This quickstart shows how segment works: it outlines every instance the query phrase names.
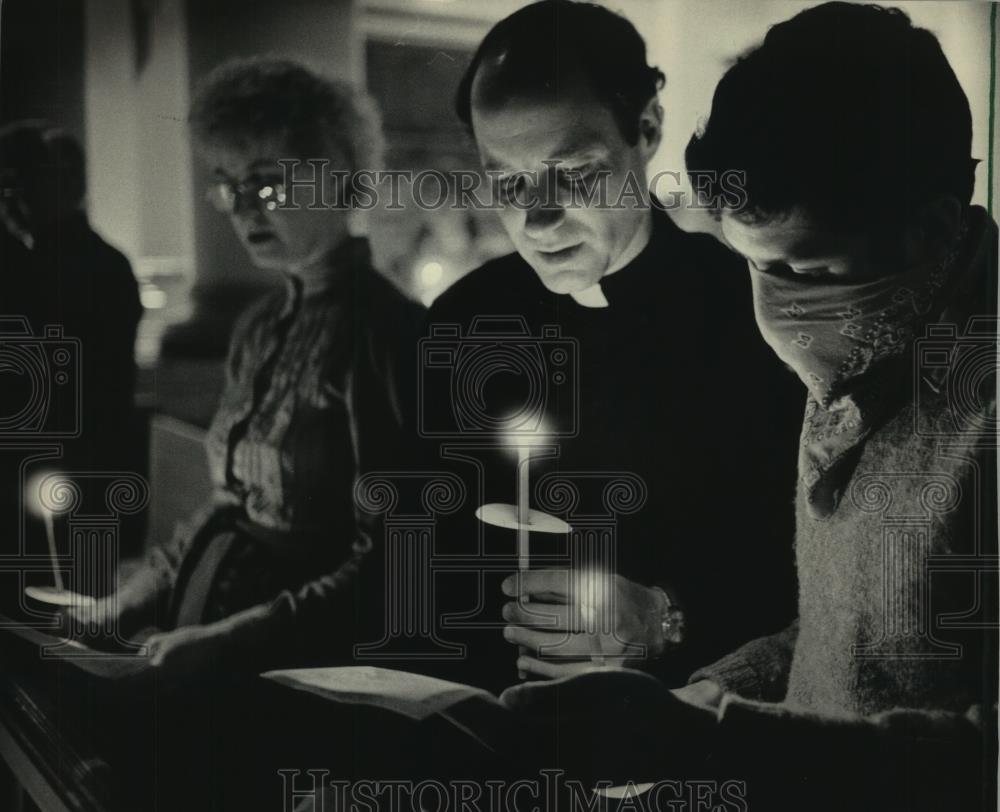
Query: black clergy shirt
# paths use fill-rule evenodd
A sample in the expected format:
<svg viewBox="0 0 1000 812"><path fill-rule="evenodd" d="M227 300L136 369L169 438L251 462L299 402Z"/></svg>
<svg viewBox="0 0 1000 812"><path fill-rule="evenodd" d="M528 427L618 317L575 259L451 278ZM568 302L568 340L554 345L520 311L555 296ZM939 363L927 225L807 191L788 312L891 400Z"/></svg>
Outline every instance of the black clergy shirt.
<svg viewBox="0 0 1000 812"><path fill-rule="evenodd" d="M542 409L558 446L558 456L532 462L532 507L547 507L577 527L604 522L611 511L616 535L614 569L621 575L646 586L663 586L683 604L688 618L688 643L643 666L678 684L698 664L753 636L778 629L793 613L795 589L791 562L796 446L802 399L799 382L773 356L755 327L748 274L741 260L708 235L683 232L661 211L653 208L654 225L649 243L631 263L600 281L608 308L590 308L546 289L530 266L517 253L491 261L460 280L432 305L422 353L421 424L425 466L448 466L441 448L490 440L481 418L538 401L538 393L516 369L518 361L481 363L476 373L477 342L484 332L527 329L531 337L502 339L499 343L543 366ZM471 450L483 468L451 462L466 479L468 495L464 507L438 522L434 570L435 605L442 639L468 644L463 667L446 673L495 688L514 682L515 649L502 641L500 580L516 568L514 531L478 526L473 516L478 500L514 502L514 454ZM487 558L484 578L448 571L448 556L475 555L482 530ZM532 533L532 566L558 566L559 540ZM564 474L578 493L578 504L560 503L559 491L537 491ZM456 440L432 435L451 421L473 430ZM555 377L560 347L577 358L565 366L566 377ZM465 610L476 623L442 618ZM621 473L622 487L607 486ZM509 559L498 566L493 554Z"/></svg>

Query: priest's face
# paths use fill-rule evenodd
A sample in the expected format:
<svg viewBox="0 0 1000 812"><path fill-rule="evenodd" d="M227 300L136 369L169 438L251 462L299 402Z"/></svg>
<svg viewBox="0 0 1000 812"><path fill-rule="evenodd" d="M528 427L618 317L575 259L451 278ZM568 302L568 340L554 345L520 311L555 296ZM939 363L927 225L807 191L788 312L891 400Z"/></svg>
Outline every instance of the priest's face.
<svg viewBox="0 0 1000 812"><path fill-rule="evenodd" d="M654 98L644 113L637 145L629 145L612 113L581 80L560 87L557 98L514 97L496 105L483 104L477 97L478 75L472 89L472 127L484 167L495 179L502 223L521 256L531 265L547 289L562 294L583 291L636 256L647 238L651 215L648 206L646 167L660 141L660 109Z"/></svg>

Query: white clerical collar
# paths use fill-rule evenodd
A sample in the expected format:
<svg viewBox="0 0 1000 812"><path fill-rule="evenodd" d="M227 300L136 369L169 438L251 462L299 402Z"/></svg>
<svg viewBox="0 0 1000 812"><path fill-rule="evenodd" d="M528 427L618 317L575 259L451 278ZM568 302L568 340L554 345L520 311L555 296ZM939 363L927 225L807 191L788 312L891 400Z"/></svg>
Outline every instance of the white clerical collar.
<svg viewBox="0 0 1000 812"><path fill-rule="evenodd" d="M609 307L609 303L599 283L594 285L581 291L569 293L580 306L596 309Z"/></svg>
<svg viewBox="0 0 1000 812"><path fill-rule="evenodd" d="M605 273L602 278L606 278L629 266L642 252L649 243L652 237L653 225L651 216L646 222L644 227L639 229L618 263ZM584 290L570 293L574 300L583 307L599 309L609 307L609 303L603 290L599 283Z"/></svg>
<svg viewBox="0 0 1000 812"><path fill-rule="evenodd" d="M597 309L609 307L609 302L599 282L590 287L580 291L570 293L573 299L580 305L584 307ZM605 273L602 279L612 275L622 269L626 265L620 265Z"/></svg>

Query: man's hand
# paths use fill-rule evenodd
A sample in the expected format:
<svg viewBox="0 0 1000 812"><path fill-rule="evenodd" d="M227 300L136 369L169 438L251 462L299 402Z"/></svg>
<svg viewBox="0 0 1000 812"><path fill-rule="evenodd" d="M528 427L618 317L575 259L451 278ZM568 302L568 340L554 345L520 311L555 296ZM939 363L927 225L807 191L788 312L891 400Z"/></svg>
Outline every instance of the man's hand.
<svg viewBox="0 0 1000 812"><path fill-rule="evenodd" d="M723 697L723 692L719 685L709 680L703 679L672 691L675 697L693 706L708 709L715 710L719 708Z"/></svg>
<svg viewBox="0 0 1000 812"><path fill-rule="evenodd" d="M573 677L518 685L504 691L499 699L515 714L528 733L524 738L537 745L538 751L532 754L540 766L566 769L568 776L592 782L608 781L617 784L687 777L697 773L705 758L716 723L716 711L686 704L651 675L630 669L604 668Z"/></svg>
<svg viewBox="0 0 1000 812"><path fill-rule="evenodd" d="M600 589L602 606L588 610L598 614L587 616L588 609L581 601L581 589L570 581L577 575L565 570L531 570L508 577L502 584L503 594L520 599L505 604L502 617L510 624L504 628L504 638L524 649L518 660L518 670L546 678L559 678L589 671L597 664L623 665L659 656L665 645L660 621L664 607L662 593L617 575L606 575Z"/></svg>

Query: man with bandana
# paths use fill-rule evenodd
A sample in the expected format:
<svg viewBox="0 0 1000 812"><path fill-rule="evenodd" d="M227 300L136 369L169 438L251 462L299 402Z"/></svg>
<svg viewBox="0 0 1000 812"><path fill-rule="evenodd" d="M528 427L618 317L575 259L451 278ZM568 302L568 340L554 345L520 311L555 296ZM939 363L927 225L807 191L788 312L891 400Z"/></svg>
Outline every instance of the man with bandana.
<svg viewBox="0 0 1000 812"><path fill-rule="evenodd" d="M509 689L506 703L541 727L558 710L561 765L595 778L646 780L708 776L744 778L751 809L995 809L997 668L996 335L997 228L984 209L970 205L974 182L969 103L936 38L896 9L828 2L771 28L762 45L736 61L717 86L709 119L687 148L688 169L744 168L748 206L719 209L725 239L748 262L757 321L768 344L798 374L808 393L798 461L796 553L800 587L798 620L784 632L751 642L694 674L688 686L672 693L646 676L619 671Z"/></svg>

